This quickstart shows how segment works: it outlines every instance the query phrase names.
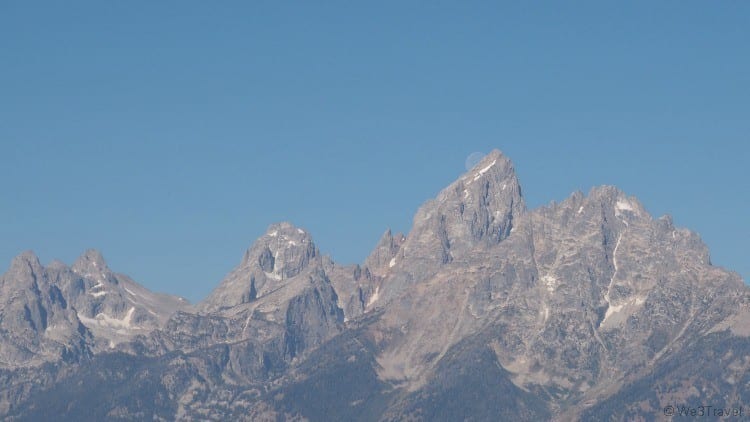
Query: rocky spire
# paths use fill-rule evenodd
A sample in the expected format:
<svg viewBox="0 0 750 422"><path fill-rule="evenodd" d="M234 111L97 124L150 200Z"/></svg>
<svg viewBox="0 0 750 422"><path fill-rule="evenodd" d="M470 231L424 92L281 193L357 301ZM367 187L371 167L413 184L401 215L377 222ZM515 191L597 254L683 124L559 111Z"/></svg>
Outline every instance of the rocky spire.
<svg viewBox="0 0 750 422"><path fill-rule="evenodd" d="M381 237L375 248L367 258L365 262L365 267L371 271L382 272L396 265L397 257L398 252L406 238L402 233L393 234L389 228Z"/></svg>
<svg viewBox="0 0 750 422"><path fill-rule="evenodd" d="M429 278L446 265L457 262L471 261L478 251L492 248L509 237L516 224L526 213L526 207L513 163L498 150L492 150L477 165L439 193L436 198L428 201L417 211L413 221L413 227L401 245L377 297L377 303L386 303L401 293L407 286Z"/></svg>
<svg viewBox="0 0 750 422"><path fill-rule="evenodd" d="M34 253L35 252L28 250L30 251L25 251L13 258L10 265L9 274L20 275L31 275L40 273L43 269L38 258Z"/></svg>
<svg viewBox="0 0 750 422"><path fill-rule="evenodd" d="M241 265L261 268L263 272L271 274L271 278L285 279L293 277L300 272L309 264L310 260L318 255L318 251L309 234L304 230L288 222L282 222L270 225L265 234L259 239L246 251Z"/></svg>
<svg viewBox="0 0 750 422"><path fill-rule="evenodd" d="M73 271L80 274L85 274L108 273L110 271L103 257L99 251L95 249L88 249L76 260L72 267Z"/></svg>
<svg viewBox="0 0 750 422"><path fill-rule="evenodd" d="M430 251L429 255L422 258L444 264L460 257L479 244L497 244L508 236L513 228L514 220L527 211L512 161L497 150L493 150L478 163L475 167L438 194L437 198L426 203L419 209L414 219L413 227L402 248L405 259L409 259L410 251Z"/></svg>
<svg viewBox="0 0 750 422"><path fill-rule="evenodd" d="M311 237L306 231L287 222L283 222L270 225L265 234L258 239L245 253L239 266L232 271L209 296L201 305L204 310L211 311L233 306L245 302L252 301L261 296L280 287L286 280L294 278L306 271L311 264L320 258L320 254Z"/></svg>

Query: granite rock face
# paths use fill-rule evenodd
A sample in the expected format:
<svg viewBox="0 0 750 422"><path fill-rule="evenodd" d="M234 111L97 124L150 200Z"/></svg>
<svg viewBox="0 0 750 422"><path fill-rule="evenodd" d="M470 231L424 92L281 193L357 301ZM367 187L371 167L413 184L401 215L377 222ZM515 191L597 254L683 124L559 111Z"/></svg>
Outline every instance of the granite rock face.
<svg viewBox="0 0 750 422"><path fill-rule="evenodd" d="M252 247L247 250L241 262L199 306L200 311L210 312L233 307L237 305L254 301L261 297L272 293L286 286L290 285L289 281L305 271L312 264L318 264L319 252L306 231L285 222L270 226L267 232Z"/></svg>
<svg viewBox="0 0 750 422"><path fill-rule="evenodd" d="M54 283L52 274L41 265L37 257L31 252L25 252L13 259L9 270L0 279L0 367L8 369L22 367L37 366L45 362L61 360L75 362L91 352L92 340L91 334L78 318L75 311L63 294L59 286Z"/></svg>
<svg viewBox="0 0 750 422"><path fill-rule="evenodd" d="M115 348L119 344L126 342L138 335L146 334L154 329L163 327L169 317L178 310L187 306L188 302L179 297L151 292L125 275L115 273L110 270L101 254L95 250L89 250L84 252L70 268L60 264L49 266L48 271L55 285L59 287L63 295L75 310L79 319L94 335L96 351Z"/></svg>
<svg viewBox="0 0 750 422"><path fill-rule="evenodd" d="M440 192L435 199L427 201L416 213L412 229L406 238L401 242L390 270L390 286L383 288L383 299L387 301L398 294L401 288L426 279L432 276L445 266L464 257L478 247L489 248L500 243L509 236L514 227L514 223L526 210L519 183L511 161L498 151L492 151L474 169Z"/></svg>
<svg viewBox="0 0 750 422"><path fill-rule="evenodd" d="M240 263L204 301L192 307L138 290L127 277L112 274L97 252L87 252L71 269L57 263L45 269L27 254L17 258L2 279L3 379L10 384L33 381L35 386L0 396L0 408L7 418L21 420L83 419L380 420L606 420L661 419L665 405L742 406L750 402L750 290L737 274L712 266L708 250L696 234L674 226L670 217L653 218L638 200L611 186L602 186L535 210L527 210L512 162L495 150L472 169L421 207L407 236L386 231L368 258L360 265L339 265L320 253L307 232L288 223L275 224L248 249ZM55 369L24 371L22 361L55 362ZM65 327L53 338L43 327ZM119 333L130 314L128 335Z"/></svg>

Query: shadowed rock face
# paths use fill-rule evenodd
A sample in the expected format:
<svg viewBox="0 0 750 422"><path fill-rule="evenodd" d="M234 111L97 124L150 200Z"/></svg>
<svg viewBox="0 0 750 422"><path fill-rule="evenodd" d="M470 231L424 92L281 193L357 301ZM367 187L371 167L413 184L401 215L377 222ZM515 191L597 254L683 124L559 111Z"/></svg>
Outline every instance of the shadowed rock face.
<svg viewBox="0 0 750 422"><path fill-rule="evenodd" d="M76 361L90 352L91 335L89 331L83 326L58 286L51 282L50 275L32 252L25 252L13 259L9 270L0 279L0 366L7 368L35 366L47 361L61 360Z"/></svg>
<svg viewBox="0 0 750 422"><path fill-rule="evenodd" d="M398 254L407 237L400 233L393 235L389 228L382 236L372 253L366 259L364 265L369 272L376 275L381 276L387 273L391 268L395 266L398 258Z"/></svg>
<svg viewBox="0 0 750 422"><path fill-rule="evenodd" d="M219 285L205 301L192 308L179 311L167 322L166 327L136 341L130 353L152 356L161 356L176 351L201 356L201 365L208 365L207 370L220 379L251 385L267 381L274 376L278 376L303 355L344 330L344 313L338 305L339 299L325 270L323 260L308 233L288 223L280 223L270 226L266 234L248 249L239 265ZM221 359L216 361L216 347L222 350Z"/></svg>
<svg viewBox="0 0 750 422"><path fill-rule="evenodd" d="M76 311L79 319L94 335L96 350L114 349L118 344L129 341L138 335L146 334L155 329L163 327L169 317L178 310L189 305L184 299L169 295L153 293L124 275L114 273L110 270L101 254L95 250L87 250L76 261L71 268L60 265L51 266L48 270L53 280Z"/></svg>
<svg viewBox="0 0 750 422"><path fill-rule="evenodd" d="M244 303L251 302L262 296L267 295L288 284L288 280L306 271L312 264L319 265L319 252L307 232L288 223L279 223L269 227L265 235L260 238L252 247L247 250L241 262L199 306L200 311L211 312L232 307Z"/></svg>
<svg viewBox="0 0 750 422"><path fill-rule="evenodd" d="M113 349L119 344L130 340L139 334L145 334L165 324L170 315L178 309L187 305L186 301L176 297L150 292L127 277L111 271L98 250L88 250L70 267L56 260L44 268L33 253L27 251L14 259L9 270L2 278L3 298L7 301L0 310L4 316L0 323L7 326L7 332L10 337L20 335L19 339L11 341L1 350L16 356L3 362L9 367L20 365L33 365L81 356L93 352Z"/></svg>
<svg viewBox="0 0 750 422"><path fill-rule="evenodd" d="M396 289L385 289L397 291L400 284L420 281L432 275L443 266L465 257L479 245L488 248L498 244L510 235L516 219L525 213L525 205L512 162L498 151L492 151L476 167L439 193L436 199L428 201L417 211L411 231L400 246L394 267L400 273L404 273L400 280L392 283Z"/></svg>
<svg viewBox="0 0 750 422"><path fill-rule="evenodd" d="M135 301L96 302L118 296L133 281L111 273L98 253L88 252L70 269L57 263L45 269L29 256L17 258L0 283L6 305L0 325L6 331L0 352L15 365L29 356L44 360L60 359L43 327L55 324L82 329L59 338L67 345L80 344L78 353L95 353L89 362L67 364L67 373L9 371L10 384L37 379L37 388L0 398L5 414L33 421L65 417L272 420L424 420L489 419L550 420L654 419L668 404L742 405L749 396L750 292L738 275L711 265L708 250L695 233L675 227L668 216L654 219L636 199L607 185L536 210L526 210L512 162L495 150L470 171L419 208L409 235L385 233L362 265L341 266L319 253L308 233L286 222L272 225L205 301L193 307L179 307L172 317L154 316L154 328L123 339L114 355L98 345L121 326L100 330L109 319L91 323L97 312L119 321L138 315ZM99 397L94 408L88 398Z"/></svg>
<svg viewBox="0 0 750 422"><path fill-rule="evenodd" d="M233 337L237 341L255 340L252 326L260 323L272 325L273 337L283 336L285 345L284 355L291 359L303 350L316 345L336 334L343 328L344 313L338 305L339 299L325 270L324 260L320 255L312 239L306 231L289 223L279 223L270 226L265 235L247 250L241 262L197 308L201 314L241 321L244 329Z"/></svg>

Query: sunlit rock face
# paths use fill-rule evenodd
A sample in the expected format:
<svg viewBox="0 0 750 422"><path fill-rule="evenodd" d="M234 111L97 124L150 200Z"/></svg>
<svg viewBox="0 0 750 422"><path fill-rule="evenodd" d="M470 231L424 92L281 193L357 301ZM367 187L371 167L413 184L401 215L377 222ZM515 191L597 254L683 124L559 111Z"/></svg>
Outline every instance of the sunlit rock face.
<svg viewBox="0 0 750 422"><path fill-rule="evenodd" d="M533 210L527 210L512 161L495 150L418 210L408 235L385 232L362 264L341 265L319 252L308 232L289 223L274 224L248 249L238 264L203 302L187 307L180 299L152 294L126 277L112 273L97 251L88 251L70 268L55 262L44 269L30 253L19 256L0 280L3 300L1 353L9 387L0 399L1 412L24 420L108 418L187 420L606 420L648 420L662 414L664 407L679 402L730 408L750 401L748 370L750 366L750 292L738 275L712 265L707 248L695 233L674 226L670 217L653 218L642 203L614 187L603 186ZM24 370L25 362L56 362L56 370Z"/></svg>

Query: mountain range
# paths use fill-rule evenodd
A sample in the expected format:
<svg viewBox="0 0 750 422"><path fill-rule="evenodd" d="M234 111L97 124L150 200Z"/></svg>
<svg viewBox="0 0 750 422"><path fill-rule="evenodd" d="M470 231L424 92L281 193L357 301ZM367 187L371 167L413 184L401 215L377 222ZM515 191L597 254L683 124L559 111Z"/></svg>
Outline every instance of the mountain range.
<svg viewBox="0 0 750 422"><path fill-rule="evenodd" d="M6 420L203 420L300 421L363 420L367 421L438 420L666 420L702 406L750 415L750 362L750 291L738 274L712 265L707 247L695 233L675 226L669 216L653 218L638 200L611 186L602 186L534 210L527 209L513 163L496 149L417 211L409 234L385 232L363 264L341 266L320 251L307 231L286 222L271 225L206 299L194 305L179 297L151 292L126 276L111 271L98 251L88 250L71 266L55 261L44 267L32 252L20 253L0 280L0 414Z"/></svg>

